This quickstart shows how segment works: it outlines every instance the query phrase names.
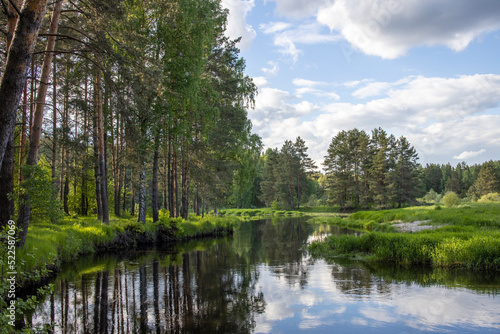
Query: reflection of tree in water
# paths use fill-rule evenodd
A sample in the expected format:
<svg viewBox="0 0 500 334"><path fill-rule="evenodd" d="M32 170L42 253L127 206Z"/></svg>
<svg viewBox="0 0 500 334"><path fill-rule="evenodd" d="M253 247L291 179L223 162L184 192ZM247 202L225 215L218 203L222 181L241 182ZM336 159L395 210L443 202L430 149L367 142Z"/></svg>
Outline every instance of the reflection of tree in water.
<svg viewBox="0 0 500 334"><path fill-rule="evenodd" d="M391 282L387 282L372 275L363 265L358 262L349 263L342 265L334 263L332 265L332 274L333 280L340 291L348 295L361 296L366 296L374 294L375 292L379 295L385 295L391 293Z"/></svg>
<svg viewBox="0 0 500 334"><path fill-rule="evenodd" d="M500 277L493 272L478 272L463 270L451 270L447 269L418 266L408 267L380 263L370 264L347 260L337 259L337 263L330 263L332 266L332 275L333 281L339 289L345 294L358 296L377 295L379 296L390 295L397 286L393 283L416 284L425 287L437 285L466 288L477 292L495 296L500 293L500 289L494 287L500 286Z"/></svg>
<svg viewBox="0 0 500 334"><path fill-rule="evenodd" d="M286 220L269 220L258 222L255 226L258 230L253 234L251 249L258 252L257 256L253 256L254 264L265 262L264 263L271 265L270 270L274 275L284 277L290 287L298 284L302 288L307 284L308 268L308 262L304 259L302 247L307 244L308 238L311 232L311 226L302 219L288 219Z"/></svg>
<svg viewBox="0 0 500 334"><path fill-rule="evenodd" d="M59 279L57 292L40 307L34 319L34 326L55 321L54 333L168 333L191 332L250 333L255 326L255 314L264 312L265 304L263 294L256 291L258 272L256 266L247 266L247 260L231 252L227 241L221 240L216 245L205 250L192 251L178 255L168 255L161 257L147 255L139 259L135 259L135 263L118 263L115 267L84 275L75 282Z"/></svg>

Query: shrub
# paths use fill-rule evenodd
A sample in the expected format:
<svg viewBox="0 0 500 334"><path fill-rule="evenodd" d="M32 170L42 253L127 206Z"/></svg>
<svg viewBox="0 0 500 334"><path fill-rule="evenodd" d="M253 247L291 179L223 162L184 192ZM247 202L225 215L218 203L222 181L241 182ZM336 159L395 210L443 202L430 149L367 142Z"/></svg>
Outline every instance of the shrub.
<svg viewBox="0 0 500 334"><path fill-rule="evenodd" d="M142 234L146 232L146 230L144 224L138 222L130 221L126 223L124 227L125 230L135 234Z"/></svg>
<svg viewBox="0 0 500 334"><path fill-rule="evenodd" d="M478 201L479 202L500 202L500 194L498 193L489 193L487 194L482 196Z"/></svg>
<svg viewBox="0 0 500 334"><path fill-rule="evenodd" d="M449 192L443 197L442 201L443 203L446 207L450 207L458 205L459 201L460 201L458 195L454 192Z"/></svg>

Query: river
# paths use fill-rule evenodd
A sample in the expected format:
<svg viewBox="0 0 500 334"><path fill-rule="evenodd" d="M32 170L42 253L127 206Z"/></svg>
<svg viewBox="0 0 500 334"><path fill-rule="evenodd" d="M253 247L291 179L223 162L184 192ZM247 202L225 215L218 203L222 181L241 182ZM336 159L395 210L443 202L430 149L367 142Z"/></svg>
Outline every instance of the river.
<svg viewBox="0 0 500 334"><path fill-rule="evenodd" d="M312 333L500 333L500 278L498 273L473 273L466 271L449 271L420 268L405 269L386 266L370 266L343 260L325 261L321 259L312 259L304 248L309 242L329 234L353 233L337 227L307 224L305 217L244 222L232 237L197 240L162 249L134 251L85 257L65 266L54 281L54 293L40 304L31 318L32 327L54 322L54 333Z"/></svg>

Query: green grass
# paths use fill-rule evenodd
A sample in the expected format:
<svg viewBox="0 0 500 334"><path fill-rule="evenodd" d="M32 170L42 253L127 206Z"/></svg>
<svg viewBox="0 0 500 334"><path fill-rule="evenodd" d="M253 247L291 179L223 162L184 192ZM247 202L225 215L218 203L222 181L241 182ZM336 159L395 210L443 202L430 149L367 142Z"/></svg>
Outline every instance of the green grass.
<svg viewBox="0 0 500 334"><path fill-rule="evenodd" d="M314 242L309 248L314 256L321 257L348 256L362 259L369 262L385 262L408 266L420 264L446 268L465 268L473 270L500 270L500 205L496 203L471 203L462 207L442 208L437 210L433 207L416 207L392 210L370 211L363 211L352 214L346 219L332 217L322 218L316 217L310 220L317 223L328 223L366 231L361 236L347 235L327 238L324 242ZM435 224L439 228L413 233L396 233L391 225L397 222L410 222L418 220L429 220L429 224Z"/></svg>
<svg viewBox="0 0 500 334"><path fill-rule="evenodd" d="M145 224L139 223L135 217L125 219L111 216L109 225L102 224L93 217L66 217L54 223L50 222L34 223L30 225L25 245L22 249L16 249L17 266L20 271L29 273L47 267L58 267L64 262L74 261L80 255L92 253L111 248L123 247L126 245L134 247L139 243L154 243L160 230L171 236L167 241L183 240L212 235L220 235L232 231L240 222L239 218L206 216L202 219L191 214L188 221L178 218L174 219L161 215L160 222L153 224L149 218Z"/></svg>

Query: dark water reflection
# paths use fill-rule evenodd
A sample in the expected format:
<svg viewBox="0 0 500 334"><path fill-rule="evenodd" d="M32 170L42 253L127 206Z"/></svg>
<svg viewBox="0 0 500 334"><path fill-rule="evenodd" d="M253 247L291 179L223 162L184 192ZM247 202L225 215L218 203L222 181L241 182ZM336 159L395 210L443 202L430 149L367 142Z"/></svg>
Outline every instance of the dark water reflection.
<svg viewBox="0 0 500 334"><path fill-rule="evenodd" d="M136 252L129 254L84 258L68 266L57 276L55 293L38 308L32 320L34 326L55 322L55 333L261 333L330 332L341 333L366 332L370 333L473 332L500 332L500 279L498 274L479 274L421 269L398 269L387 267L367 267L357 263L342 262L330 263L311 259L303 249L304 245L327 234L338 234L347 232L336 227L308 225L304 219L247 222L231 237L185 243L172 249Z"/></svg>

